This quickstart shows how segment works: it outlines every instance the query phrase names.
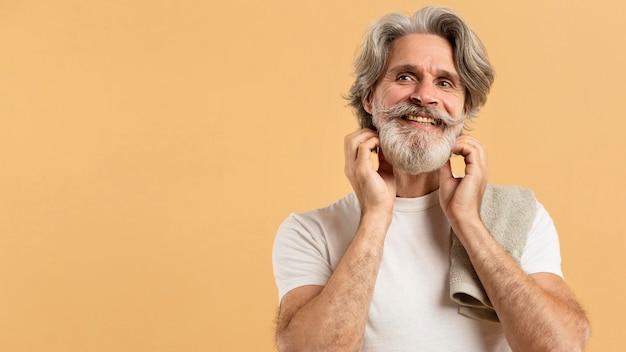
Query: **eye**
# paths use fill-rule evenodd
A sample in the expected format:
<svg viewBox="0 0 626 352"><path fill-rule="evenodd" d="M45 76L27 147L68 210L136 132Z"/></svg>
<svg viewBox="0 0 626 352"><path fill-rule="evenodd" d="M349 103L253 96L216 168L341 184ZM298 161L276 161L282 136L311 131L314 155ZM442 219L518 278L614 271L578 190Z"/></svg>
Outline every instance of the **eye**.
<svg viewBox="0 0 626 352"><path fill-rule="evenodd" d="M397 78L398 81L402 81L406 82L407 81L411 81L412 79L411 75L405 74L399 74Z"/></svg>
<svg viewBox="0 0 626 352"><path fill-rule="evenodd" d="M449 88L453 87L453 86L452 82L451 82L447 80L441 80L439 83L440 86L445 88Z"/></svg>

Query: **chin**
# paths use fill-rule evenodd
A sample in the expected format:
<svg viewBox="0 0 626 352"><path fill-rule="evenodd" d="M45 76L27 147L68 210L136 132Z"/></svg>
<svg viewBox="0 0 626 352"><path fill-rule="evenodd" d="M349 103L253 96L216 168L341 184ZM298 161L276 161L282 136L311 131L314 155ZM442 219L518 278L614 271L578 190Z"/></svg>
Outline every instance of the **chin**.
<svg viewBox="0 0 626 352"><path fill-rule="evenodd" d="M448 159L441 162L440 160L436 161L422 162L418 162L414 164L408 165L403 165L403 163L399 163L393 164L395 169L396 169L402 173L415 176L416 175L424 174L433 172L439 170L443 166L444 166Z"/></svg>
<svg viewBox="0 0 626 352"><path fill-rule="evenodd" d="M387 161L393 165L395 169L405 174L414 175L429 173L440 169L449 160L453 143L442 141L428 147L412 146L403 145L400 143L385 145L385 141L381 141L383 152Z"/></svg>

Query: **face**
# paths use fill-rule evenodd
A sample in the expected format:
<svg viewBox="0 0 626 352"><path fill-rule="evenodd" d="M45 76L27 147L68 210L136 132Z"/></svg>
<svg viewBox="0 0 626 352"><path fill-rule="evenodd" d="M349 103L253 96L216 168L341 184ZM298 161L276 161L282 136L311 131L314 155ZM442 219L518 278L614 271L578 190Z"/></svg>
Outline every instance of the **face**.
<svg viewBox="0 0 626 352"><path fill-rule="evenodd" d="M464 117L463 107L465 90L460 80L454 63L452 47L446 40L438 36L429 34L410 34L394 40L389 49L387 66L364 104L366 111L373 115L373 121L379 132L382 148L386 159L400 171L410 174L417 174L433 171L439 168L449 159L451 150L456 138L462 132Z"/></svg>

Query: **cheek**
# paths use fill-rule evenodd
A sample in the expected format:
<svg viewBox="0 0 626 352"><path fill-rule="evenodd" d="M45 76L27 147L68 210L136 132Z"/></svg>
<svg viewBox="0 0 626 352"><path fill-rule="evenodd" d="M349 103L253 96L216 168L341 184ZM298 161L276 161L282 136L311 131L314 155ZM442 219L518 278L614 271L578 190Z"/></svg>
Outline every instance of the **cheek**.
<svg viewBox="0 0 626 352"><path fill-rule="evenodd" d="M394 89L389 89L384 96L386 100L388 105L393 105L403 101L407 101L411 99L411 96L413 89L406 87L397 87Z"/></svg>
<svg viewBox="0 0 626 352"><path fill-rule="evenodd" d="M447 112L450 114L454 117L459 117L464 115L464 100L465 99L456 97L451 99L446 100L445 104Z"/></svg>
<svg viewBox="0 0 626 352"><path fill-rule="evenodd" d="M459 137L462 133L463 132L464 124L460 124L460 125L453 126L449 128L449 134L455 138Z"/></svg>
<svg viewBox="0 0 626 352"><path fill-rule="evenodd" d="M394 86L390 86L386 87L381 87L375 92L374 99L376 103L385 108L388 108L393 105L410 98L410 90L403 87Z"/></svg>

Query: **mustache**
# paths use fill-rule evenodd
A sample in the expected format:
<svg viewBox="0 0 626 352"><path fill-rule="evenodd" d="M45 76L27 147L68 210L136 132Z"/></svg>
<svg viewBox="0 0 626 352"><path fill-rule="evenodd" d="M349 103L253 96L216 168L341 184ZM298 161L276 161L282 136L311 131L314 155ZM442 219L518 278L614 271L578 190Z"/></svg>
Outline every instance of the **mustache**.
<svg viewBox="0 0 626 352"><path fill-rule="evenodd" d="M449 114L441 110L429 107L423 107L407 102L400 102L388 108L383 108L379 106L376 106L376 110L384 115L386 119L402 118L403 116L412 115L427 116L441 121L445 128L463 124L466 119L465 115L458 118L454 118Z"/></svg>

